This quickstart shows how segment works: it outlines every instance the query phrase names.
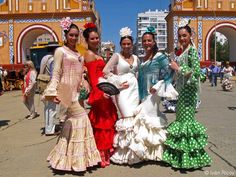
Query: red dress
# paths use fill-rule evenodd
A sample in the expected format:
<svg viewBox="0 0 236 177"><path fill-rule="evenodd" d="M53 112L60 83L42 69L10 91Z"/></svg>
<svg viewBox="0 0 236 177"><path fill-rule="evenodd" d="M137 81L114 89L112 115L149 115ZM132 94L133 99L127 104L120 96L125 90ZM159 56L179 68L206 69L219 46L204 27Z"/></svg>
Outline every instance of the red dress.
<svg viewBox="0 0 236 177"><path fill-rule="evenodd" d="M89 113L89 117L92 125L97 146L98 150L107 150L112 149L113 145L113 140L115 132L115 128L114 126L118 116L116 107L111 98L108 99L103 96L104 92L98 89L97 85L98 83L98 78L103 77L103 73L102 71L105 65L105 62L101 59L97 59L97 60L86 63L85 66L87 67L89 80L91 87L92 87L88 100L89 105L91 105L91 108Z"/></svg>

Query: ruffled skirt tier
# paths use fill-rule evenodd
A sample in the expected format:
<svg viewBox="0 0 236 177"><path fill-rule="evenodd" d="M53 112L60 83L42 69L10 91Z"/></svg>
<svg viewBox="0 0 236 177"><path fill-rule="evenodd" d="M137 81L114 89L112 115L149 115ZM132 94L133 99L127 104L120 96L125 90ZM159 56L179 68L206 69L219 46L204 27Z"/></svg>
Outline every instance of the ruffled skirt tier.
<svg viewBox="0 0 236 177"><path fill-rule="evenodd" d="M141 159L134 153L132 149L130 149L130 146L132 143L134 135L133 126L134 128L134 117L128 117L130 118L119 119L116 123L116 129L117 133L114 138L114 142L113 146L115 147L115 151L111 158L110 158L112 162L119 164L129 164L129 165L137 163L141 161Z"/></svg>
<svg viewBox="0 0 236 177"><path fill-rule="evenodd" d="M204 148L207 144L207 139L208 137L205 132L206 128L198 122L195 120L186 120L185 122L181 122L177 121L173 122L167 129L168 133L168 138L165 142L165 143L167 147L165 151L163 156L163 160L167 162L176 168L187 169L194 168L194 169L206 166L211 164L211 159L207 153L205 152Z"/></svg>
<svg viewBox="0 0 236 177"><path fill-rule="evenodd" d="M197 88L193 86L189 85L185 85L181 91L179 97L177 104L176 120L169 125L167 129L168 133L168 137L166 141L165 140L166 149L163 155L163 160L170 164L172 166L176 168L187 169L194 169L199 168L210 165L212 161L209 155L205 152L204 148L207 144L207 139L208 137L206 133L206 128L200 123L195 119L195 113L197 97Z"/></svg>
<svg viewBox="0 0 236 177"><path fill-rule="evenodd" d="M52 168L59 170L70 171L85 171L87 167L90 167L98 164L101 160L99 152L97 148L93 134L92 128L86 112L78 103L74 103L68 110L68 115L63 127L62 132L55 147L54 147L47 158Z"/></svg>

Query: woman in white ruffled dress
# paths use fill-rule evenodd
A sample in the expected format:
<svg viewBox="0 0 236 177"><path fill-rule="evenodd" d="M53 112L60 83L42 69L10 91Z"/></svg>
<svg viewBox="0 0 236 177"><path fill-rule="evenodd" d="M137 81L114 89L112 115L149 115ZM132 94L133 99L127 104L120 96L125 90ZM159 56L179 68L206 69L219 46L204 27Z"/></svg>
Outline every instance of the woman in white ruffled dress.
<svg viewBox="0 0 236 177"><path fill-rule="evenodd" d="M169 63L167 55L158 51L155 40L154 28L148 26L147 32L144 33L142 37L142 44L146 54L143 61L139 67L138 76L139 95L140 97L141 103L136 110L135 124L134 129L135 136L133 142L130 147L138 156L144 160L154 160L158 161L162 160L163 148L163 144L166 139L166 129L167 123L165 115L160 111L160 107L161 97L175 98L178 94L175 90L171 83L172 77L172 72L169 68Z"/></svg>
<svg viewBox="0 0 236 177"><path fill-rule="evenodd" d="M138 69L139 61L138 57L132 54L133 40L131 35L132 31L127 27L120 29L121 40L120 38L121 53L115 53L106 65L103 71L108 82L110 82L114 84L120 89L120 93L116 97L117 106L119 110L120 114L119 120L116 123L116 128L117 134L115 135L114 142L115 151L110 159L115 163L122 164L133 164L141 161L140 159L130 148L131 141L133 141L134 134L133 130L134 124L134 113L139 103L138 83L136 77Z"/></svg>

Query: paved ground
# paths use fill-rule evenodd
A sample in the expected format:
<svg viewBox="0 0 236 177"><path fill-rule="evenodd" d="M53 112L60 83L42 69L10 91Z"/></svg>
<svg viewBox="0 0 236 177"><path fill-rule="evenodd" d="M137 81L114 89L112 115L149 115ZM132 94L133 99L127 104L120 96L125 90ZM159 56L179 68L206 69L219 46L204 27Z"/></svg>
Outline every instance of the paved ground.
<svg viewBox="0 0 236 177"><path fill-rule="evenodd" d="M160 162L146 162L132 166L126 166L112 165L104 169L98 168L93 168L85 173L54 173L49 167L46 158L50 151L56 143L57 137L46 137L41 134L44 123L42 110L43 106L37 94L35 100L37 111L41 114L38 118L31 120L23 119L27 112L21 100L21 91L16 91L8 92L0 97L0 177L45 177L62 176L109 177L144 177L191 176L195 177L210 176L215 176L219 177L230 176L236 176L236 143L235 139L236 135L236 86L235 82L233 92L225 92L219 87L210 87L210 84L207 82L202 85L202 103L199 111L195 117L208 128L209 143L206 150L213 159L213 163L210 167L206 167L200 170L190 171L181 171L173 169ZM167 114L170 123L174 120L175 116L172 112Z"/></svg>

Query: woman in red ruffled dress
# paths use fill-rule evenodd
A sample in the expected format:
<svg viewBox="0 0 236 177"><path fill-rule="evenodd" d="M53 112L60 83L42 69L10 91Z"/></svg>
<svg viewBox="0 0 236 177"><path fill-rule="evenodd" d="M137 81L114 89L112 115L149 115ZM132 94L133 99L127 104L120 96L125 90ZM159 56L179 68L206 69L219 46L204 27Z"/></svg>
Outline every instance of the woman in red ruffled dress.
<svg viewBox="0 0 236 177"><path fill-rule="evenodd" d="M113 151L113 141L115 132L115 128L114 126L118 116L116 107L113 102L111 97L102 91L98 89L97 85L99 82L99 78L103 78L103 68L105 67L105 63L102 57L98 53L98 48L100 41L99 35L97 29L95 25L91 23L87 23L84 30L83 35L88 45L88 49L84 55L85 61L85 65L88 71L88 76L91 87L91 91L88 100L88 104L92 107L89 113L89 117L93 128L95 140L102 159L101 166L102 167L108 166L110 163L110 157Z"/></svg>

